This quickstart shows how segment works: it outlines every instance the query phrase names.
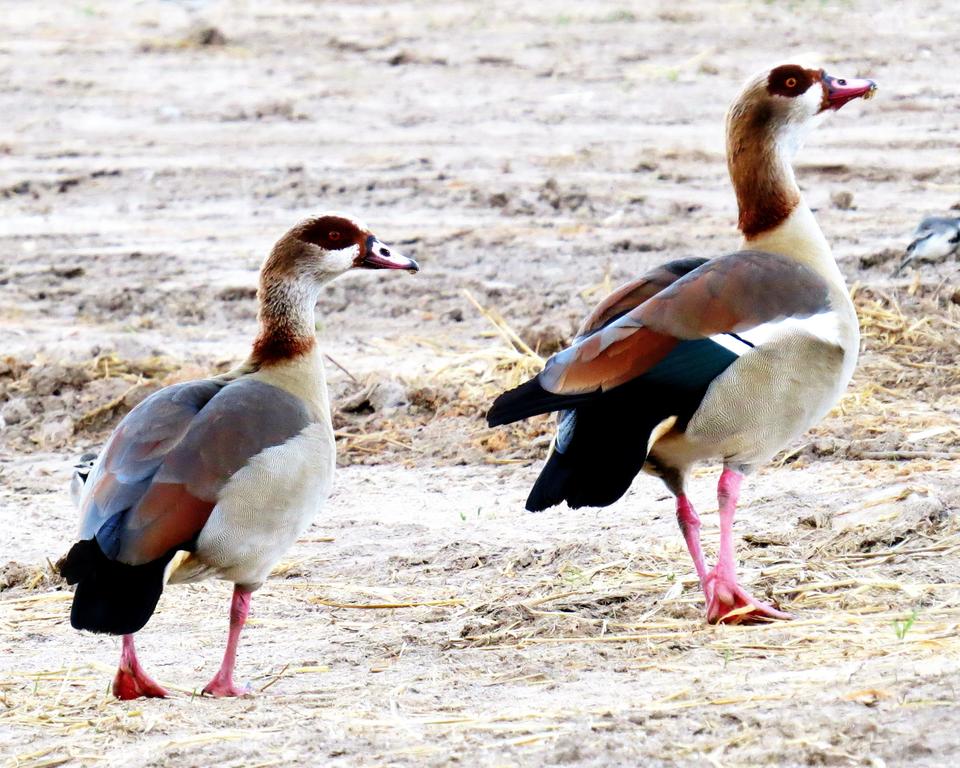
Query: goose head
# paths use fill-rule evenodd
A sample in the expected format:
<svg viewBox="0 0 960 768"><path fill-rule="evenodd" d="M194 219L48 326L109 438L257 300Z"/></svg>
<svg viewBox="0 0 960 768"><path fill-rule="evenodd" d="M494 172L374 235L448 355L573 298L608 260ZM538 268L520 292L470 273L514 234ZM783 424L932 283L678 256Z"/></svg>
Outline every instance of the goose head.
<svg viewBox="0 0 960 768"><path fill-rule="evenodd" d="M747 240L779 226L800 203L800 192L794 177L791 161L808 131L829 114L856 98L870 98L877 88L873 80L836 78L820 70L789 62L761 72L747 81L727 112L727 159L740 210L739 226Z"/></svg>
<svg viewBox="0 0 960 768"><path fill-rule="evenodd" d="M365 226L355 219L340 213L326 213L300 222L279 239L262 266L258 291L260 331L254 342L251 362L254 367L295 359L315 348L315 326L314 311L322 286L346 272L357 269L398 270L416 272L419 268L417 262L386 246Z"/></svg>
<svg viewBox="0 0 960 768"><path fill-rule="evenodd" d="M856 98L871 98L878 87L873 80L834 77L822 69L815 69L789 63L779 65L748 80L730 109L727 119L728 135L733 134L741 140L775 141L781 150L787 150L790 156L798 149L806 133L832 111L836 111Z"/></svg>
<svg viewBox="0 0 960 768"><path fill-rule="evenodd" d="M419 269L417 262L388 247L364 225L351 217L337 213L326 213L300 222L281 238L275 246L265 268L281 273L288 277L303 279L320 285L352 269L385 269L415 272Z"/></svg>

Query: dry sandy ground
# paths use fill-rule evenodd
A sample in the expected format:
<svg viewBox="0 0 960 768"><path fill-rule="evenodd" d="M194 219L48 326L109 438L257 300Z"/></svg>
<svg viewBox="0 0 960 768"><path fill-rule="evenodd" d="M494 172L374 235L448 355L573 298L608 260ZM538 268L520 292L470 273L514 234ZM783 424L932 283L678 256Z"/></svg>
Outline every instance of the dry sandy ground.
<svg viewBox="0 0 960 768"><path fill-rule="evenodd" d="M952 454L960 447L957 264L951 261L888 278L918 218L956 205L956 72L960 47L953 3L700 2L114 3L6 2L0 9L0 379L0 524L4 533L0 577L0 752L5 765L573 765L945 765L959 762L960 484ZM611 509L527 515L521 506L544 449L547 424L493 434L480 421L486 398L513 376L511 354L462 291L500 312L525 339L546 349L564 340L604 288L662 260L735 248L735 209L722 158L722 115L739 82L752 71L800 51L814 51L832 73L875 76L880 98L847 107L810 138L797 172L856 294L865 328L863 365L848 398L813 435L748 484L738 527L742 577L754 590L795 612L798 621L778 626L709 628L667 495L648 478ZM138 642L147 668L178 695L168 700L117 704L107 693L119 642L69 629L69 594L46 566L68 547L77 522L66 491L73 459L99 442L129 405L159 383L220 369L241 357L255 328L255 268L274 239L299 218L327 207L354 212L422 262L420 275L360 275L334 285L321 300L323 344L354 377L329 368L342 431L339 489L322 516L254 600L238 672L259 691L251 700L213 701L193 695L215 671L226 635L228 584L172 588ZM712 468L694 482L710 551L716 543ZM226 38L196 32L205 22Z"/></svg>

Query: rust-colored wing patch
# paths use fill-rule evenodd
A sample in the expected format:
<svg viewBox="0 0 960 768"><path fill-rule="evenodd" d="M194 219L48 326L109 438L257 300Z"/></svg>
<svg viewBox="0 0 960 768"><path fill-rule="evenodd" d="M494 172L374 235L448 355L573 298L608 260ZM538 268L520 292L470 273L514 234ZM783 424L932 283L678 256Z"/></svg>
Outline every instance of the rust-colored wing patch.
<svg viewBox="0 0 960 768"><path fill-rule="evenodd" d="M188 545L205 524L224 486L250 459L269 447L280 445L303 430L311 420L303 402L286 391L257 380L244 378L227 383L209 380L170 387L153 395L128 415L114 433L88 482L89 489L81 501L84 514L80 539L95 538L106 557L136 566L163 557L168 551Z"/></svg>
<svg viewBox="0 0 960 768"><path fill-rule="evenodd" d="M708 338L717 334L742 332L763 324L790 317L806 317L829 310L828 286L824 279L808 268L784 256L756 251L741 251L704 262L658 291L653 289L669 276L655 273L616 292L596 309L584 327L609 316L605 325L580 337L573 345L549 359L538 379L543 389L554 394L573 395L613 388L644 374L667 356L679 341ZM632 310L616 317L616 311L629 301L641 299L653 291L652 295Z"/></svg>
<svg viewBox="0 0 960 768"><path fill-rule="evenodd" d="M546 390L558 394L580 394L600 389L608 390L641 375L662 360L677 343L677 339L642 327L627 328L608 326L585 340L551 358L540 375L540 383Z"/></svg>
<svg viewBox="0 0 960 768"><path fill-rule="evenodd" d="M190 493L184 485L154 482L140 501L133 513L127 516L124 522L120 548L116 559L129 564L146 563L159 557L175 546L189 541L202 529L215 505L215 501L200 499Z"/></svg>
<svg viewBox="0 0 960 768"><path fill-rule="evenodd" d="M704 258L687 258L673 261L657 267L636 280L626 283L615 290L596 306L585 319L578 330L577 336L581 337L604 326L648 300L691 271L703 265L708 260Z"/></svg>
<svg viewBox="0 0 960 768"><path fill-rule="evenodd" d="M787 257L759 251L741 251L712 260L659 293L632 313L638 324L683 339L705 338L721 333L738 333L763 324L790 317L807 317L829 310L829 289L825 280L807 267Z"/></svg>

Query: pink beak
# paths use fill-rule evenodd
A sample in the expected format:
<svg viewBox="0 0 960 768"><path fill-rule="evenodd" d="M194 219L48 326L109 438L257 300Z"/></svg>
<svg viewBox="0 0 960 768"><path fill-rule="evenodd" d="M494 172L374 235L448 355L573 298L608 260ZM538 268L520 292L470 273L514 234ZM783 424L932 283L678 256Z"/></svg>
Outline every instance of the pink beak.
<svg viewBox="0 0 960 768"><path fill-rule="evenodd" d="M366 239L364 246L364 252L357 266L361 268L372 269L383 269L406 270L410 272L417 272L420 268L416 261L390 249L378 240L372 233Z"/></svg>
<svg viewBox="0 0 960 768"><path fill-rule="evenodd" d="M876 83L869 79L851 79L835 78L823 72L821 78L824 91L824 98L821 111L827 109L838 110L851 100L861 97L868 99L872 97L877 89Z"/></svg>

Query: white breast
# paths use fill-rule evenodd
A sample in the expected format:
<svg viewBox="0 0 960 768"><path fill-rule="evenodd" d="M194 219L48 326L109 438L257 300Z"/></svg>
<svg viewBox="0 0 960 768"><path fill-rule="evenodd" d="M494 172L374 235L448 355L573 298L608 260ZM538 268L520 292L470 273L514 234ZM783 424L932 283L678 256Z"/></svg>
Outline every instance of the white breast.
<svg viewBox="0 0 960 768"><path fill-rule="evenodd" d="M261 584L279 559L312 522L331 490L335 467L335 446L333 432L329 422L323 421L311 425L286 443L266 449L256 456L229 480L199 537L193 560L206 567L181 574L175 572L172 580L190 580L212 575L254 588Z"/></svg>

